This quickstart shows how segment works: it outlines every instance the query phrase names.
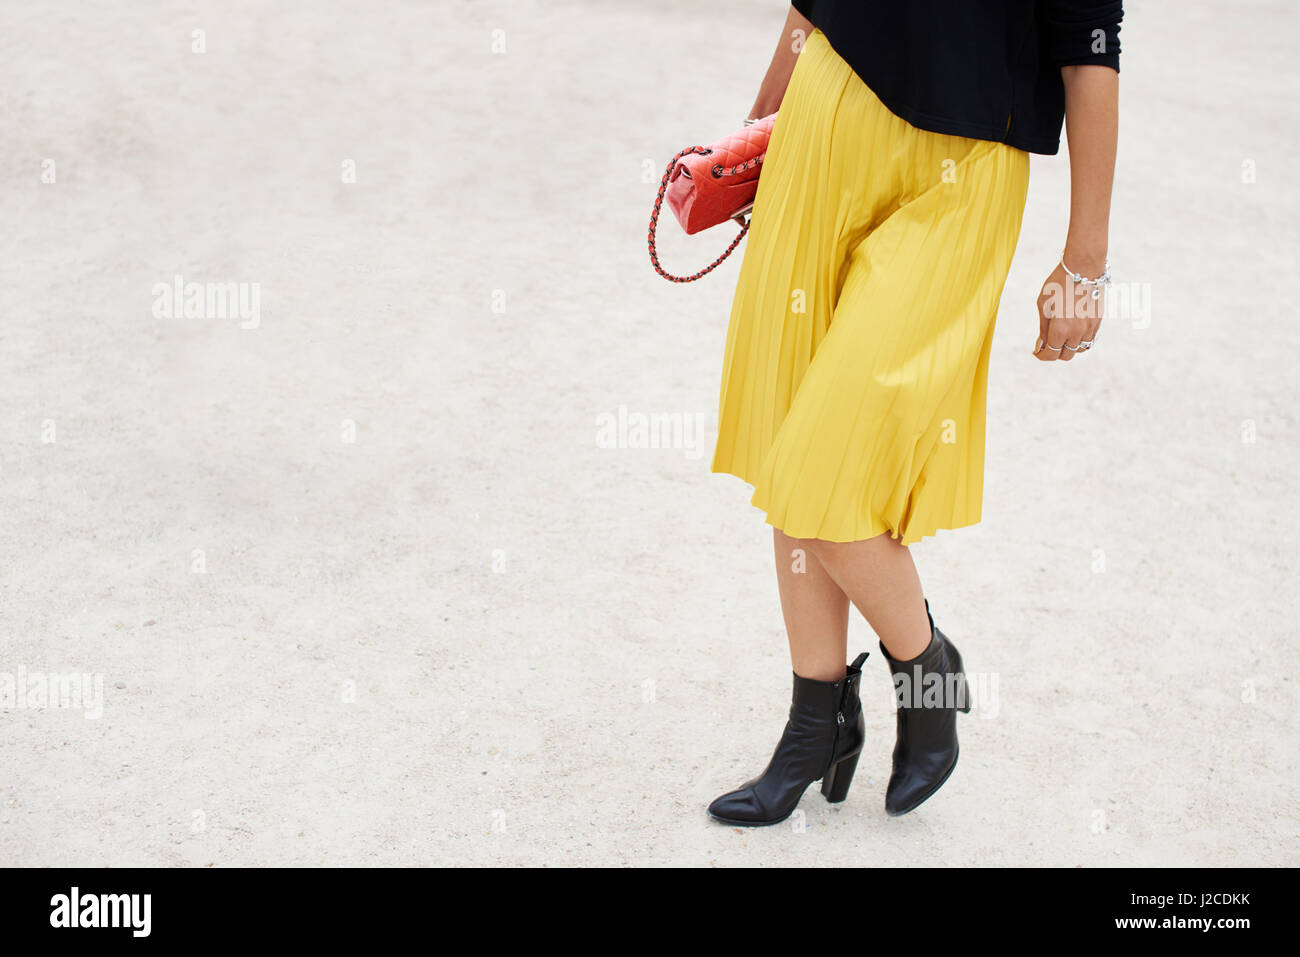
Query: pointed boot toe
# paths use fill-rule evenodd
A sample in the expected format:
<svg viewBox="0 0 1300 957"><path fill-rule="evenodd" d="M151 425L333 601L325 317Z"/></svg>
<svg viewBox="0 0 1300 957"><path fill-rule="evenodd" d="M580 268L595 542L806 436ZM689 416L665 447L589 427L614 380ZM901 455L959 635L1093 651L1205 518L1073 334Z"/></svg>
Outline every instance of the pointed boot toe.
<svg viewBox="0 0 1300 957"><path fill-rule="evenodd" d="M708 805L708 815L721 823L743 826L761 826L780 822L763 807L752 787L746 786L720 796Z"/></svg>
<svg viewBox="0 0 1300 957"><path fill-rule="evenodd" d="M951 761L943 768L928 768L923 771L911 767L892 774L887 789L885 806L887 814L892 817L902 816L914 810L939 790L956 768L958 750L954 748Z"/></svg>

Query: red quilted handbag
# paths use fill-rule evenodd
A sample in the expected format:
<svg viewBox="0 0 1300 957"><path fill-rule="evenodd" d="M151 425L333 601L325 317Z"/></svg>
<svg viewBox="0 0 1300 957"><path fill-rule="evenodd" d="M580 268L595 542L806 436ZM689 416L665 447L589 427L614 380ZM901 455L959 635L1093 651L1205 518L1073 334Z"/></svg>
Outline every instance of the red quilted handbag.
<svg viewBox="0 0 1300 957"><path fill-rule="evenodd" d="M743 216L752 209L762 165L777 114L774 113L707 147L695 146L680 151L670 162L663 177L650 219L648 238L650 260L656 271L665 278L675 282L691 282L709 273L730 255L748 231L749 223ZM661 206L665 199L688 235L733 219L743 227L727 248L709 267L688 276L675 276L661 268L655 246L655 235Z"/></svg>

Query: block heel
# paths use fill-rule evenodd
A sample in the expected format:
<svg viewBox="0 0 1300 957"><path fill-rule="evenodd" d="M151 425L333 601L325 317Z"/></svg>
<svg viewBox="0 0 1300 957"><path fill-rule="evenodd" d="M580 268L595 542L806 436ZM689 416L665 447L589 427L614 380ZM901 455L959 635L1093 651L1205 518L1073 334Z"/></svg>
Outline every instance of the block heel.
<svg viewBox="0 0 1300 957"><path fill-rule="evenodd" d="M832 765L822 780L821 791L826 800L831 803L839 803L845 800L849 791L860 755L860 753L847 757Z"/></svg>

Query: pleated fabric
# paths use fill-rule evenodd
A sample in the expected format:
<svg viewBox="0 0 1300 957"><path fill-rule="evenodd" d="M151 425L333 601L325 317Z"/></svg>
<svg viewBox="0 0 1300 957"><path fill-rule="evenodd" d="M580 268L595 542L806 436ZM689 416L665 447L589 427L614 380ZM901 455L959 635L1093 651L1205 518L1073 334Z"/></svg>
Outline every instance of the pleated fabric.
<svg viewBox="0 0 1300 957"><path fill-rule="evenodd" d="M1029 154L1004 144L921 131L890 112L833 49L819 30L807 38L779 112L761 174L727 335L719 407L719 432L711 470L736 475L755 487L751 502L765 512L768 523L794 537L845 542L888 533L908 545L935 531L978 523L982 506L987 370L998 304L1017 242L1028 184Z"/></svg>

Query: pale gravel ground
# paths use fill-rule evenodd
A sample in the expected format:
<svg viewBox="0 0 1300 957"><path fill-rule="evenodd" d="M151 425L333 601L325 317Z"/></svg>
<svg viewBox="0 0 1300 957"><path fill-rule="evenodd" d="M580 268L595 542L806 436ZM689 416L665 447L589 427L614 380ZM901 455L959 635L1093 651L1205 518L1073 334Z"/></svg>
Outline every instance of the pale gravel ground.
<svg viewBox="0 0 1300 957"><path fill-rule="evenodd" d="M997 717L964 719L961 767L939 797L901 821L882 813L893 719L880 655L867 663L868 749L848 803L833 809L810 790L803 829L739 832L707 821L705 802L762 767L781 727L790 682L766 528L738 480L708 473L722 341L739 259L689 288L663 283L645 263L644 227L659 170L676 149L730 131L749 106L783 16L780 2L480 2L27 4L4 0L0 25L0 204L5 242L0 290L1 669L102 672L108 694L102 721L50 709L0 711L0 864L680 864L1292 865L1297 863L1296 355L1300 340L1288 290L1298 249L1296 8L1288 2L1134 2L1124 31L1123 130L1111 253L1119 277L1151 288L1151 327L1113 318L1086 362L1045 367L1031 360L1033 298L1065 232L1066 158L1035 158L1030 205L994 348L984 524L916 547L935 613L975 671L1000 677ZM262 322L153 318L151 287L179 273L192 280L260 282ZM596 416L619 409L707 415L705 453L597 448ZM686 240L665 229L665 261L682 269L713 255L727 230ZM207 29L208 53L189 52L192 29ZM57 161L57 184L40 184L43 159ZM876 643L855 621L854 649ZM350 157L359 182L338 182Z"/></svg>

